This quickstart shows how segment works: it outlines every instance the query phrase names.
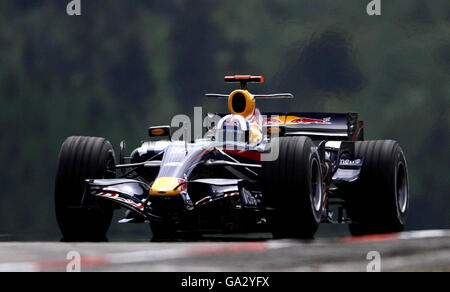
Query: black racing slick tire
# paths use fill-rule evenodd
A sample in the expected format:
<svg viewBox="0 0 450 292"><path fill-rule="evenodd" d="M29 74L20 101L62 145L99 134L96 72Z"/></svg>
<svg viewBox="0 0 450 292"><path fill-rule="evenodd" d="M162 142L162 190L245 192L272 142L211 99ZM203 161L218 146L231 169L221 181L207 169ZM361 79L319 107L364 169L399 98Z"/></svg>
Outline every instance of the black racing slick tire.
<svg viewBox="0 0 450 292"><path fill-rule="evenodd" d="M407 216L409 204L409 195L408 172L405 156L398 142L391 140L376 140L374 141L367 141L355 142L355 155L364 159L360 177L356 182L350 184L346 190L346 196L347 214L351 221L349 228L351 234L355 236L382 233L403 232Z"/></svg>
<svg viewBox="0 0 450 292"><path fill-rule="evenodd" d="M106 235L112 220L113 212L113 208L109 202L100 199L90 198L86 206L81 206L85 185L85 179L115 178L115 173L107 169L115 164L115 156L111 143L103 138L91 137L74 136L66 139L62 145L59 155L55 185L55 200L56 216L57 222L63 235L63 241L106 241Z"/></svg>
<svg viewBox="0 0 450 292"><path fill-rule="evenodd" d="M292 137L282 137L272 140L272 153L277 142L279 146L278 158L268 161L263 161L262 166L262 179L263 199L267 207L274 210L269 211L268 222L271 227L274 238L286 238L309 239L313 238L317 230L321 220L323 204L322 177L320 158L310 138L302 136L296 136Z"/></svg>

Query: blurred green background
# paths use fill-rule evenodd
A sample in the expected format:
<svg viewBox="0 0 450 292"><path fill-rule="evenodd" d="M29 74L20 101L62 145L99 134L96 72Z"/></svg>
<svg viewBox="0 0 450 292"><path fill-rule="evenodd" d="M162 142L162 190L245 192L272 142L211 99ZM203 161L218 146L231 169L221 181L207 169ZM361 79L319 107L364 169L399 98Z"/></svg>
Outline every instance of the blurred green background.
<svg viewBox="0 0 450 292"><path fill-rule="evenodd" d="M262 74L266 79L266 84L250 86L255 93L292 92L296 97L296 101L267 101L259 103L262 111L313 111L360 112L360 118L366 122L366 139L397 139L406 153L410 174L411 203L408 229L450 228L449 196L450 58L450 2L446 0L382 0L382 16L368 16L365 9L370 0L276 0L174 0L133 1L129 0L82 0L82 16L66 16L67 0L47 1L15 0L0 2L0 162L0 234L6 238L21 240L56 240L61 237L54 217L53 190L56 161L60 145L70 135L106 136L117 147L120 140L126 139L130 150L146 138L146 128L151 125L168 124L173 115L184 113L192 115L194 106L204 105L210 110L224 111L226 105L219 101L206 101L202 94L209 92L229 93L233 87L222 82L225 74ZM113 226L110 239L141 239L147 236L148 226Z"/></svg>

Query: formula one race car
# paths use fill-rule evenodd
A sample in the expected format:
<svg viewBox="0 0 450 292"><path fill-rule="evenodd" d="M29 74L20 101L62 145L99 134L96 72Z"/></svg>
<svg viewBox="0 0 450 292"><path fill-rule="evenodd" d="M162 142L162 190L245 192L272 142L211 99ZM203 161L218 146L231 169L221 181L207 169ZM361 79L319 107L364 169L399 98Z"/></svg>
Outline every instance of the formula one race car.
<svg viewBox="0 0 450 292"><path fill-rule="evenodd" d="M225 77L225 82L240 82L240 88L227 95L207 93L208 97L228 100L229 114L209 114L205 117L206 135L191 142L186 136L178 142L170 126L152 127L148 129L150 137L160 137L158 141L143 142L129 157L125 157L125 143L121 141L119 160L117 164L112 144L103 138L89 137L69 137L63 144L59 155L55 191L56 216L65 241L104 241L115 209L126 208L125 216L120 223L149 223L155 240L168 240L209 233L271 232L274 238L312 239L321 223L348 223L352 235L397 232L403 230L409 205L408 173L404 154L399 144L392 140L364 141L363 124L356 113L322 113L302 112L280 113L259 113L254 100L276 98L293 98L292 94L255 95L246 90L248 82L264 82L261 76L238 75Z"/></svg>

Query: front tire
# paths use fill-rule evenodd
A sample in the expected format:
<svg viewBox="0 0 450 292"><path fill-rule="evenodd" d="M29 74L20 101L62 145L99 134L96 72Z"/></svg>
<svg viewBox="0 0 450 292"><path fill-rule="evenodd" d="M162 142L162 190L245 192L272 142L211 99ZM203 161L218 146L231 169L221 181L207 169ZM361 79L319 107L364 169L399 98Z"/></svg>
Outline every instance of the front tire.
<svg viewBox="0 0 450 292"><path fill-rule="evenodd" d="M271 227L274 238L288 238L309 239L313 238L318 228L322 214L323 197L322 184L322 175L319 156L310 138L302 136L296 136L294 137L283 137L273 140L274 143L279 143L279 154L277 159L263 162L262 181L264 201L267 206L275 209L269 217L269 223Z"/></svg>
<svg viewBox="0 0 450 292"><path fill-rule="evenodd" d="M106 241L106 233L111 223L113 214L113 208L109 202L93 198L91 198L87 207L81 207L81 203L84 191L85 184L84 179L91 179L112 178L116 175L108 170L107 168L115 165L115 158L113 148L109 141L102 138L74 136L66 139L62 146L59 154L57 172L55 182L55 198L56 218L61 231L63 235L63 241Z"/></svg>
<svg viewBox="0 0 450 292"><path fill-rule="evenodd" d="M355 236L380 233L386 233L399 232L403 231L406 221L409 204L409 196L408 173L406 161L404 154L398 142L390 140L378 140L374 141L367 141L355 142L355 153L356 157L363 157L364 159L360 177L356 182L349 185L346 194L347 213L352 222L349 226L350 233Z"/></svg>

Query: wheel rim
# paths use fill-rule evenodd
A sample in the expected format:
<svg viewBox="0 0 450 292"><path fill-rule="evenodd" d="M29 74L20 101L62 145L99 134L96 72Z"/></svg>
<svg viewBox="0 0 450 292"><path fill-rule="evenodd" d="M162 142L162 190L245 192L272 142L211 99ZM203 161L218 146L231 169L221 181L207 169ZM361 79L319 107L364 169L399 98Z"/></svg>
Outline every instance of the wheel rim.
<svg viewBox="0 0 450 292"><path fill-rule="evenodd" d="M311 180L312 184L311 195L311 201L313 205L313 207L316 212L320 211L322 204L322 192L321 175L319 166L318 162L315 158L312 163L312 173Z"/></svg>
<svg viewBox="0 0 450 292"><path fill-rule="evenodd" d="M399 163L397 170L396 185L398 206L401 213L405 213L406 211L408 200L408 182L405 165L403 163Z"/></svg>

